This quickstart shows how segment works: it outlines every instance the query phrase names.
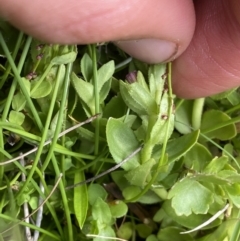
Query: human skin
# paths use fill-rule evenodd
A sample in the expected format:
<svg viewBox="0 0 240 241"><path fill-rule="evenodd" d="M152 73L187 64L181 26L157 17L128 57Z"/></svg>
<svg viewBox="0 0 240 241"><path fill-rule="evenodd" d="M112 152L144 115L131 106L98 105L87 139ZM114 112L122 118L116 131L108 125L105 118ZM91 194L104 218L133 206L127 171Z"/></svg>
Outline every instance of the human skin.
<svg viewBox="0 0 240 241"><path fill-rule="evenodd" d="M240 82L240 12L240 2L236 0L160 0L100 0L96 1L90 0L50 0L46 1L38 0L31 1L25 0L0 0L0 15L16 27L33 36L46 42L65 44L83 44L108 41L114 41L117 45L136 58L149 63L157 63L173 60L173 90L179 97L188 98L196 98L208 96L238 86Z"/></svg>

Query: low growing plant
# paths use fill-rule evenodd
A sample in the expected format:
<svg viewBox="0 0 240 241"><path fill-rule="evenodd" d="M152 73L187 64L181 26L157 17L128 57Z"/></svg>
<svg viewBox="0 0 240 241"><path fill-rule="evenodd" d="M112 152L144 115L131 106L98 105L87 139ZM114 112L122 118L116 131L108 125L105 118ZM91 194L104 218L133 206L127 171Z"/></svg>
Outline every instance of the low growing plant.
<svg viewBox="0 0 240 241"><path fill-rule="evenodd" d="M173 96L171 84L171 64L148 65L131 58L109 42L101 45L71 46L52 45L39 42L13 28L5 22L0 22L0 93L1 97L0 104L0 240L16 240L63 241L92 240L96 241L115 240L132 240L161 241L175 240L194 241L235 241L239 240L240 216L240 167L239 154L240 148L238 130L240 102L240 94L237 88L205 99L185 100Z"/></svg>

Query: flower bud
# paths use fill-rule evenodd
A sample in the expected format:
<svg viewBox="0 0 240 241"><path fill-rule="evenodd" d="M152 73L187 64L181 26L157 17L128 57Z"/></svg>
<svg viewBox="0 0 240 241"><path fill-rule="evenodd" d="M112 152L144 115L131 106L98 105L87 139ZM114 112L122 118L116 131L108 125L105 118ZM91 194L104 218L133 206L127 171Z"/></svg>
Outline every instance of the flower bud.
<svg viewBox="0 0 240 241"><path fill-rule="evenodd" d="M130 84L131 84L137 81L137 71L135 70L131 72L126 75L126 81Z"/></svg>

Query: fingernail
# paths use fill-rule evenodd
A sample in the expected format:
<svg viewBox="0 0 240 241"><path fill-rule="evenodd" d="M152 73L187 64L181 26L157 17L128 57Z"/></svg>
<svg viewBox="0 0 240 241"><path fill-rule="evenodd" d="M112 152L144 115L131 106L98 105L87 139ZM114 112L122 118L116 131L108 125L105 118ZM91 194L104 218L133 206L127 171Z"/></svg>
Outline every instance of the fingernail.
<svg viewBox="0 0 240 241"><path fill-rule="evenodd" d="M120 48L126 52L131 56L145 62L150 63L156 63L167 62L172 60L175 58L178 51L178 45L175 43L169 41L154 39L140 39L140 40L118 41L113 43L115 44Z"/></svg>

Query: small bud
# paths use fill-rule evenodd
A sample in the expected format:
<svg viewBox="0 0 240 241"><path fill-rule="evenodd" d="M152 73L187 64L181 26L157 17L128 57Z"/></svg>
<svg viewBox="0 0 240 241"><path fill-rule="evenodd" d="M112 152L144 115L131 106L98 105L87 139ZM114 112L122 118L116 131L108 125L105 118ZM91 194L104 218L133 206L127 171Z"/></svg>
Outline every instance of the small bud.
<svg viewBox="0 0 240 241"><path fill-rule="evenodd" d="M131 84L137 81L137 71L135 70L131 72L126 75L126 81L130 84Z"/></svg>
<svg viewBox="0 0 240 241"><path fill-rule="evenodd" d="M37 55L36 59L39 60L41 60L43 56L43 53L42 53L38 55Z"/></svg>
<svg viewBox="0 0 240 241"><path fill-rule="evenodd" d="M37 76L36 72L31 72L25 77L29 80L31 80L37 77Z"/></svg>
<svg viewBox="0 0 240 241"><path fill-rule="evenodd" d="M36 48L39 52L44 46L43 44L40 44L36 46Z"/></svg>

